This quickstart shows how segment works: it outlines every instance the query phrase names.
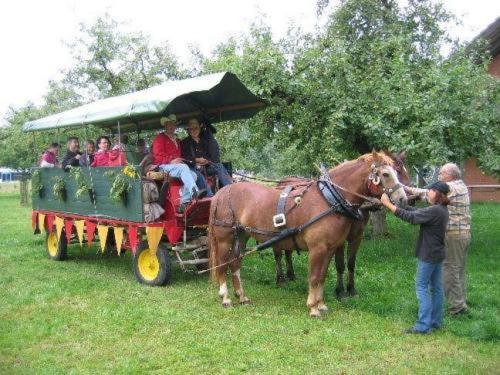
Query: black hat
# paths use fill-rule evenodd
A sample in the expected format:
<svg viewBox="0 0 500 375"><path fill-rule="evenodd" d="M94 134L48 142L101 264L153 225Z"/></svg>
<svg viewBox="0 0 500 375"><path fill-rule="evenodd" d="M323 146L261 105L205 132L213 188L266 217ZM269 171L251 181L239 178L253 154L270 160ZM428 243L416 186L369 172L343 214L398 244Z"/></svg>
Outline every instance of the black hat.
<svg viewBox="0 0 500 375"><path fill-rule="evenodd" d="M430 190L431 189L438 191L446 195L448 194L450 190L448 184L444 182L438 181L436 182L435 182L426 187L426 188Z"/></svg>

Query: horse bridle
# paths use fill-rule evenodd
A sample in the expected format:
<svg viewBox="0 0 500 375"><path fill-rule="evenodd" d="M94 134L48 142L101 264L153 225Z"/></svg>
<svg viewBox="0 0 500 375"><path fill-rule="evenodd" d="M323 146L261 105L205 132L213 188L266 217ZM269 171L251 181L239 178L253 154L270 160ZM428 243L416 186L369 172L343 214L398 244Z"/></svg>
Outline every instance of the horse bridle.
<svg viewBox="0 0 500 375"><path fill-rule="evenodd" d="M390 188L384 187L380 187L381 180L378 174L378 169L381 167L374 162L371 166L371 171L368 177L368 189L372 194L376 195L380 193L380 189L384 193L386 193L391 201L392 202L391 196L398 190L403 189L403 185L399 182Z"/></svg>

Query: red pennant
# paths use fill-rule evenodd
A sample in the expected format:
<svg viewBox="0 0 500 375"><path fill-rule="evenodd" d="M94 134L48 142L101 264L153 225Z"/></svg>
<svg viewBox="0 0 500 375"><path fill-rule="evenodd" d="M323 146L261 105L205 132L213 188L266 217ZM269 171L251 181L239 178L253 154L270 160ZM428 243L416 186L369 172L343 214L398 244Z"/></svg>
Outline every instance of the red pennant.
<svg viewBox="0 0 500 375"><path fill-rule="evenodd" d="M92 245L92 244L94 237L96 226L96 224L90 221L85 220L86 229L88 245L89 249Z"/></svg>
<svg viewBox="0 0 500 375"><path fill-rule="evenodd" d="M38 213L37 211L33 211L32 214L32 221L33 233L36 234L40 234L41 232L40 227L39 229L38 217Z"/></svg>
<svg viewBox="0 0 500 375"><path fill-rule="evenodd" d="M46 217L47 229L48 233L52 233L53 229L53 227L55 216L53 215L47 215Z"/></svg>
<svg viewBox="0 0 500 375"><path fill-rule="evenodd" d="M72 220L66 220L65 223L65 231L67 242L68 243L70 243L71 237L72 232L73 222Z"/></svg>
<svg viewBox="0 0 500 375"><path fill-rule="evenodd" d="M35 232L36 232L37 227L37 223L38 213L37 211L33 211L32 214L32 227Z"/></svg>
<svg viewBox="0 0 500 375"><path fill-rule="evenodd" d="M137 249L138 243L137 231L137 227L129 226L128 231L129 242L132 250L133 255L135 256L135 253Z"/></svg>

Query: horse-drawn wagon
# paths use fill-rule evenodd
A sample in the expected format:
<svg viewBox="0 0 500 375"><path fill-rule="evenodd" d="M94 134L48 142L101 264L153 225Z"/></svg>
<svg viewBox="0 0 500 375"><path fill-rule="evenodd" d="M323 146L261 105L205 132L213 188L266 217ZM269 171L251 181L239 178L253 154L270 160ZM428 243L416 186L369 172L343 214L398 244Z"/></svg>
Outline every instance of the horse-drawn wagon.
<svg viewBox="0 0 500 375"><path fill-rule="evenodd" d="M166 176L153 182L159 191L158 202L164 212L157 220L151 220L147 212L150 202L144 193L145 185L153 183L144 178L139 166L115 167L75 167L69 171L59 168L34 168L32 180L33 205L32 224L35 233L45 233L47 256L54 260L64 260L67 255L67 246L71 243L87 243L90 247L94 241L99 241L102 252L130 250L133 254L134 272L139 282L151 285L162 285L169 282L172 258L184 269L191 267L205 268L208 261L206 234L211 198L195 199L182 214L177 213L180 202L180 181ZM264 101L252 94L233 73L218 73L179 81L171 81L161 85L133 93L101 100L34 121L27 122L23 129L28 132L48 131L61 128L83 130L91 125L109 134L119 136L124 133L153 131L161 127L160 118L174 113L181 123L193 117L208 118L212 123L249 118L255 114L265 105Z"/></svg>

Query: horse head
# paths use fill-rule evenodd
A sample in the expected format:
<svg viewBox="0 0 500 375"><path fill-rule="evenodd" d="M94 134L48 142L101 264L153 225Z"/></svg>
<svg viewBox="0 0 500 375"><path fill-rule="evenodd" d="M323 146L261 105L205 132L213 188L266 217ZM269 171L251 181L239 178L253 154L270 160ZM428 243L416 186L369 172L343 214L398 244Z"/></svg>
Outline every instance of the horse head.
<svg viewBox="0 0 500 375"><path fill-rule="evenodd" d="M370 195L378 198L385 192L394 204L402 207L406 206L408 200L405 192L403 186L412 183L403 162L404 154L397 154L391 155L384 152L376 152L374 149L371 154L367 154L362 156L366 162L370 163L370 172L367 179L367 184Z"/></svg>

